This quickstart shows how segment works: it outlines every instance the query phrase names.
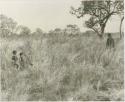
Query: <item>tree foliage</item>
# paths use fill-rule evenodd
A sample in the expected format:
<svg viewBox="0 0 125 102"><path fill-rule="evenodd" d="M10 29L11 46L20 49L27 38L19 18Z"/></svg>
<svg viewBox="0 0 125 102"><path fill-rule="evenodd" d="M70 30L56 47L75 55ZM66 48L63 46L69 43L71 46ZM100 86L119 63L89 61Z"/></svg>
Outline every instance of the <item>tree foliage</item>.
<svg viewBox="0 0 125 102"><path fill-rule="evenodd" d="M19 36L20 35L28 35L32 32L31 31L28 27L21 25L19 25L17 29L18 29Z"/></svg>
<svg viewBox="0 0 125 102"><path fill-rule="evenodd" d="M71 35L75 35L80 33L80 29L77 25L73 24L75 25L70 24L68 25L67 26L65 30L66 33Z"/></svg>
<svg viewBox="0 0 125 102"><path fill-rule="evenodd" d="M35 32L32 34L38 35L42 35L43 33L42 29L40 28L36 28Z"/></svg>
<svg viewBox="0 0 125 102"><path fill-rule="evenodd" d="M123 0L100 0L94 1L96 0L92 0L90 1L82 1L80 6L76 9L73 7L71 7L71 9L70 13L77 16L77 18L80 18L86 16L84 15L88 15L90 16L89 21L88 19L85 23L86 27L87 27L93 30L101 37L103 36L104 32L107 22L112 15L121 14L123 12L124 8Z"/></svg>
<svg viewBox="0 0 125 102"><path fill-rule="evenodd" d="M12 19L13 18L9 18L6 16L1 14L0 17L0 32L2 37L5 37L15 33L16 32L17 22Z"/></svg>

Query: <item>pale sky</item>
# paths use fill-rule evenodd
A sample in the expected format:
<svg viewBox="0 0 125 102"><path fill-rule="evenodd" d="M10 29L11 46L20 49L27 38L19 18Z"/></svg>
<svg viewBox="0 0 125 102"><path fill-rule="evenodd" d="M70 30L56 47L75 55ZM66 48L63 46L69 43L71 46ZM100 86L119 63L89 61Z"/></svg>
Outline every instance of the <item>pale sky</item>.
<svg viewBox="0 0 125 102"><path fill-rule="evenodd" d="M13 18L14 20L18 22L19 25L24 25L28 27L33 31L37 28L39 27L40 28L44 31L47 32L52 29L59 28L65 28L67 24L76 24L80 27L81 31L85 31L88 29L83 26L83 22L87 19L85 18L77 19L77 18L69 13L71 5L72 6L77 7L80 5L80 1L82 0L0 0L0 14L4 14L9 17ZM119 30L119 19L118 17L116 18L112 18L107 25L106 30L106 32L118 32Z"/></svg>

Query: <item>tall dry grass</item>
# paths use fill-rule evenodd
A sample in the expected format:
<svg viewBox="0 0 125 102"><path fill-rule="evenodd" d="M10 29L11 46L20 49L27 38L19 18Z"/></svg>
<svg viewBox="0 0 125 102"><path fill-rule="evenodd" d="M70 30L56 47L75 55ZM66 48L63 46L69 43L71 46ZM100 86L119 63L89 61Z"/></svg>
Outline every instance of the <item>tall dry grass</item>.
<svg viewBox="0 0 125 102"><path fill-rule="evenodd" d="M79 100L83 101L87 100L91 101L102 100L110 100L114 101L119 100L123 100L123 95L124 69L123 64L124 66L123 60L124 62L123 53L123 40L116 43L115 49L109 50L105 50L105 39L101 40L94 37L75 36L75 37L69 36L65 37L57 35L59 36L50 36L36 39L31 37L26 39L21 39L16 40L16 39L10 40L6 39L5 41L1 39L2 43L1 48L1 80L2 100L19 101L27 100L30 101L46 101L51 100L49 101L64 100ZM28 65L23 71L17 70L12 66L11 62L12 50L16 49L19 52L23 51L29 58L33 62L33 66Z"/></svg>

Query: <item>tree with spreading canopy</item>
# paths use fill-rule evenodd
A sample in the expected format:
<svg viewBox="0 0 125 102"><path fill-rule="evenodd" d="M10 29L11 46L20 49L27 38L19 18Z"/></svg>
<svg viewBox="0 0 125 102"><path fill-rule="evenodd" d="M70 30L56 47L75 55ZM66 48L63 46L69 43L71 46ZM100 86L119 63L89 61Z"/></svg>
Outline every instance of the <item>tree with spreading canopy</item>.
<svg viewBox="0 0 125 102"><path fill-rule="evenodd" d="M77 18L80 18L86 16L84 15L88 15L91 17L86 21L85 22L86 27L91 29L95 31L100 38L102 38L103 37L106 25L111 16L114 15L121 14L121 12L125 9L123 9L124 7L123 0L100 0L94 1L96 0L93 0L89 1L81 1L81 5L76 9L73 7L71 7L71 9L70 13L77 16Z"/></svg>

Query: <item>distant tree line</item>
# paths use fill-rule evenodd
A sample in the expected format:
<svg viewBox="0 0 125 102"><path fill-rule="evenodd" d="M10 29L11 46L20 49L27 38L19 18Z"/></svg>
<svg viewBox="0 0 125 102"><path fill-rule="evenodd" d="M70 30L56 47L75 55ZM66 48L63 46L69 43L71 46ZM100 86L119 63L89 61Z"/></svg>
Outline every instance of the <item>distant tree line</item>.
<svg viewBox="0 0 125 102"><path fill-rule="evenodd" d="M18 23L13 19L1 14L0 17L0 35L1 37L5 37L15 35L22 35L23 36L33 34L42 34L43 32L40 28L36 28L36 31L32 33L30 29L26 26L22 25L18 25Z"/></svg>
<svg viewBox="0 0 125 102"><path fill-rule="evenodd" d="M96 0L98 1L92 0L86 0L88 1L83 0L82 2L81 0L81 5L77 8L71 7L70 13L74 15L78 18L85 17L83 16L87 16L90 18L86 21L85 22L85 26L93 31L101 38L104 36L105 32L105 28L107 23L113 15L119 15L121 19L120 24L119 33L120 31L120 38L122 38L122 30L121 32L122 25L124 18L124 5L123 0ZM13 35L19 35L23 36L32 35L40 35L45 34L42 30L41 28L35 28L37 29L33 32L26 26L22 25L18 25L18 23L14 20L13 19L1 14L0 17L0 35L1 37L5 37ZM51 35L57 34L70 35L74 35L81 34L80 28L75 24L68 24L64 29L56 28L54 30L50 30L48 34ZM86 33L90 35L91 31L87 32Z"/></svg>
<svg viewBox="0 0 125 102"><path fill-rule="evenodd" d="M56 28L54 30L50 30L49 33L51 34L55 33L53 34L61 34L72 35L76 35L81 33L80 28L75 24L71 24L67 25L64 29Z"/></svg>
<svg viewBox="0 0 125 102"><path fill-rule="evenodd" d="M14 35L24 36L31 35L39 35L37 36L44 34L45 34L42 30L41 28L35 28L37 29L33 32L31 32L31 30L26 26L22 25L18 25L18 23L13 19L1 14L0 17L0 36L2 37L6 37ZM75 35L80 34L80 28L75 24L70 24L68 25L63 29L57 28L53 29L55 30L50 30L48 34L62 34L71 35Z"/></svg>

